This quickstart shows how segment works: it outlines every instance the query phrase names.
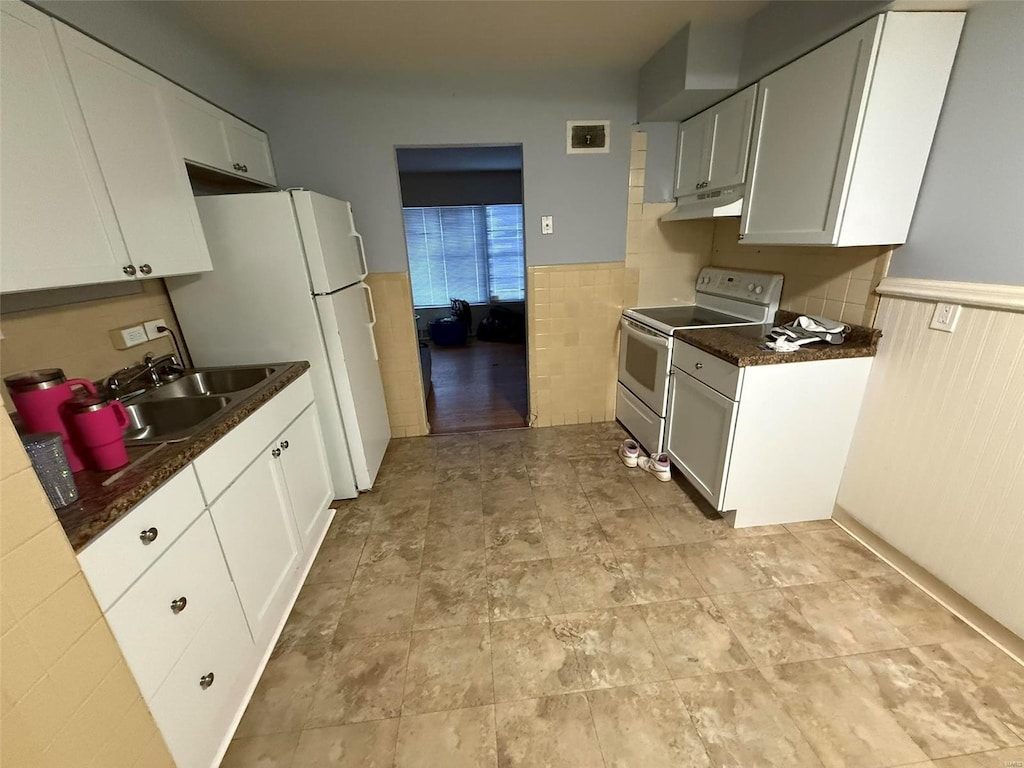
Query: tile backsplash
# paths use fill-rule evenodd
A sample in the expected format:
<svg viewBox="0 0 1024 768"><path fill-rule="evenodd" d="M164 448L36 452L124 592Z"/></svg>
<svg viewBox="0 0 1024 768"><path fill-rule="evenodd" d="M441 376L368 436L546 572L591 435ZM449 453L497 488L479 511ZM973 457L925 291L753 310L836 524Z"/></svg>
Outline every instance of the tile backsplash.
<svg viewBox="0 0 1024 768"><path fill-rule="evenodd" d="M97 380L124 366L137 362L149 351L158 356L174 350L171 341L167 336L126 350L115 350L108 334L113 329L163 317L181 338L163 280L147 280L142 283L143 293L0 315L0 324L4 337L0 342L0 373L4 376L24 370L52 367L62 368L68 377L80 377ZM6 409L13 410L5 388L0 386Z"/></svg>
<svg viewBox="0 0 1024 768"><path fill-rule="evenodd" d="M3 513L0 517L0 637L2 758L5 766L61 768L68 766L174 768L172 759L81 570L77 560L7 415L0 413L0 494L3 498Z"/></svg>
<svg viewBox="0 0 1024 768"><path fill-rule="evenodd" d="M838 248L807 246L763 246L738 244L739 218L728 218L716 220L711 263L716 266L781 272L785 277L781 307L794 312L818 315L848 323L872 326L878 305L878 297L873 291L887 271L892 249L886 246L873 246Z"/></svg>

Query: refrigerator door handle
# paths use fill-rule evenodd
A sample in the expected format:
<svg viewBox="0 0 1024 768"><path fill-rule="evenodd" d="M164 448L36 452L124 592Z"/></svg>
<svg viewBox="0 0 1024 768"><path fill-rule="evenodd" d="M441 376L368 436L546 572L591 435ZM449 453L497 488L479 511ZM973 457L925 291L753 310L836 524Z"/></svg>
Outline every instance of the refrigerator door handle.
<svg viewBox="0 0 1024 768"><path fill-rule="evenodd" d="M377 321L371 287L365 283L361 283L361 287L365 289L367 296L371 317L369 324L371 342L373 343L374 359L380 361L373 330Z"/></svg>
<svg viewBox="0 0 1024 768"><path fill-rule="evenodd" d="M354 231L353 236L356 238L358 247L359 254L362 266L362 272L360 280L364 280L369 273L368 266L365 254L364 243L363 239L360 233Z"/></svg>

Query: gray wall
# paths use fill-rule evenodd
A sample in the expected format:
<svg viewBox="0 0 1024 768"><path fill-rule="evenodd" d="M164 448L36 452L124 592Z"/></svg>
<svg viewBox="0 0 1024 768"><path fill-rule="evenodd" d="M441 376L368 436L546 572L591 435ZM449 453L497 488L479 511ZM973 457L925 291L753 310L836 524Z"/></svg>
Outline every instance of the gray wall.
<svg viewBox="0 0 1024 768"><path fill-rule="evenodd" d="M987 2L970 8L907 243L895 251L889 274L895 276L1024 286L1024 77L1024 2Z"/></svg>
<svg viewBox="0 0 1024 768"><path fill-rule="evenodd" d="M524 221L526 230L526 256L528 265L613 261L624 259L630 128L636 113L636 77L562 72L528 77L498 77L444 81L438 78L406 79L364 77L329 81L279 79L270 86L272 109L259 119L270 136L280 185L301 185L351 201L373 271L405 271L407 266L395 148L420 145L482 144L523 144ZM566 120L572 119L611 119L610 154L566 155ZM554 235L540 236L540 215L554 215Z"/></svg>
<svg viewBox="0 0 1024 768"><path fill-rule="evenodd" d="M116 0L36 0L35 4L45 11L95 37L139 62L246 120L254 121L260 99L259 84L252 72L181 17L179 13L165 3Z"/></svg>

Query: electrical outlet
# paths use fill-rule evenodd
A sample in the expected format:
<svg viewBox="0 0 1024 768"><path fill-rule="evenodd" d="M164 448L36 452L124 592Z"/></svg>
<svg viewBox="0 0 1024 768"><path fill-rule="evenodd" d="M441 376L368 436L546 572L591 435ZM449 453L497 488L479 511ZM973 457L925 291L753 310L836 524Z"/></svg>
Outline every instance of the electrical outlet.
<svg viewBox="0 0 1024 768"><path fill-rule="evenodd" d="M158 326L168 326L165 320L163 318L144 322L143 326L147 337L150 340L169 335L168 331L160 332L156 331Z"/></svg>
<svg viewBox="0 0 1024 768"><path fill-rule="evenodd" d="M541 216L541 235L553 234L553 216L549 215Z"/></svg>
<svg viewBox="0 0 1024 768"><path fill-rule="evenodd" d="M945 332L952 333L955 328L962 309L961 305L946 303L938 303L936 307L931 321L929 327L933 329Z"/></svg>
<svg viewBox="0 0 1024 768"><path fill-rule="evenodd" d="M123 350L146 343L148 340L144 326L138 325L116 329L109 331L109 335L113 344L116 349Z"/></svg>

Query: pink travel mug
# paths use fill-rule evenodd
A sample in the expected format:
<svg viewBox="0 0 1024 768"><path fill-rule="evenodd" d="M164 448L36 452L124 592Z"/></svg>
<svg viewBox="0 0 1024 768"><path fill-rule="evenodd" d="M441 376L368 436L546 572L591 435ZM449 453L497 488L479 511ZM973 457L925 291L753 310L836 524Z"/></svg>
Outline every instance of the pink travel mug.
<svg viewBox="0 0 1024 768"><path fill-rule="evenodd" d="M85 379L66 379L62 370L54 368L31 371L13 375L4 379L15 407L22 420L26 432L35 433L57 432L62 436L64 451L71 470L75 472L83 469L82 448L72 437L63 419L63 404L75 397L77 391L85 390L89 395L95 395L96 389L92 382Z"/></svg>
<svg viewBox="0 0 1024 768"><path fill-rule="evenodd" d="M70 401L67 405L68 418L79 441L86 448L88 464L96 470L112 470L126 465L129 460L123 437L124 432L131 422L124 406L117 400L108 401L98 395Z"/></svg>

